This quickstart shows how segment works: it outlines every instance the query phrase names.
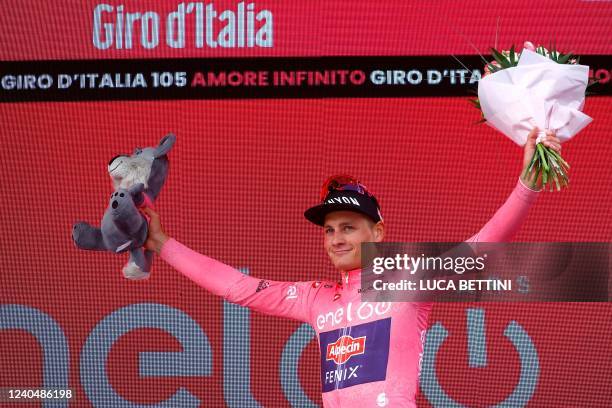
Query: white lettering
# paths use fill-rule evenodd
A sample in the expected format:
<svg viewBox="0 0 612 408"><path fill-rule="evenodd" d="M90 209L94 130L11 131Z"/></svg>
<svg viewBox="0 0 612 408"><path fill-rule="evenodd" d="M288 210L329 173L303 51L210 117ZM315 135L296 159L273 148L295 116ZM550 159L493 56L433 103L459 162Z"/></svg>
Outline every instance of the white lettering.
<svg viewBox="0 0 612 408"><path fill-rule="evenodd" d="M358 354L362 351L361 347L361 343L357 342L347 345L338 345L330 348L329 353L330 356L334 356L341 355L349 353L353 353Z"/></svg>
<svg viewBox="0 0 612 408"><path fill-rule="evenodd" d="M58 76L58 89L64 89L69 88L72 83L72 79L70 75L65 74L61 74L59 75Z"/></svg>
<svg viewBox="0 0 612 408"><path fill-rule="evenodd" d="M228 48L233 48L235 39L235 16L233 12L229 10L226 10L219 15L219 21L227 21L227 23L219 33L218 36L218 42L221 47Z"/></svg>
<svg viewBox="0 0 612 408"><path fill-rule="evenodd" d="M428 84L430 84L435 85L440 83L442 79L442 74L437 70L428 70L427 73L427 80Z"/></svg>
<svg viewBox="0 0 612 408"><path fill-rule="evenodd" d="M104 35L101 35L101 21L103 13L109 13L113 11L113 7L107 4L101 4L96 6L94 10L93 37L93 43L96 48L101 49L106 49L110 47L113 43L113 25L110 23L105 23L103 27Z"/></svg>
<svg viewBox="0 0 612 408"><path fill-rule="evenodd" d="M375 257L373 260L373 266L372 271L373 273L378 275L383 273L385 269L382 266L383 262L385 258L381 257Z"/></svg>
<svg viewBox="0 0 612 408"><path fill-rule="evenodd" d="M172 12L167 16L166 31L166 41L168 45L173 48L185 48L185 3L180 3L177 8L177 11Z"/></svg>
<svg viewBox="0 0 612 408"><path fill-rule="evenodd" d="M361 320L365 320L371 317L373 312L373 307L370 303L365 302L361 304L357 310L357 314L358 316Z"/></svg>
<svg viewBox="0 0 612 408"><path fill-rule="evenodd" d="M297 298L297 289L296 287L292 285L293 286L289 286L287 291L287 295L286 299L293 299Z"/></svg>
<svg viewBox="0 0 612 408"><path fill-rule="evenodd" d="M333 327L341 324L345 316L346 316L347 323L353 321L352 302L348 302L345 315L345 310L342 306L334 312L328 312L325 314L318 315L316 321L317 327L320 331L327 326ZM368 302L361 302L357 308L356 317L360 320L365 320L370 318L373 316L379 317L384 315L390 311L392 304L389 302L375 302L374 305Z"/></svg>
<svg viewBox="0 0 612 408"><path fill-rule="evenodd" d="M357 371L361 366L355 366L351 367L329 371L325 372L325 383L335 383L349 379L358 377Z"/></svg>
<svg viewBox="0 0 612 408"><path fill-rule="evenodd" d="M273 18L272 13L268 10L263 10L257 14L256 18L258 22L263 21L263 26L257 31L255 39L255 43L260 47L268 47L268 48L273 46ZM254 23L250 26L254 27Z"/></svg>
<svg viewBox="0 0 612 408"><path fill-rule="evenodd" d="M160 22L165 23L165 38L167 46L173 48L186 48L188 39L194 39L193 45L197 48L207 47L214 48L273 47L273 16L271 10L255 10L255 3L238 2L232 9L216 10L213 3L206 4L202 2L180 2L176 9L160 20L159 14L154 11L124 11L124 5L99 4L93 10L93 43L95 48L105 50L110 48L121 49L131 49L138 45L146 49L156 48L159 44ZM140 37L139 44L134 43L134 33L140 23Z"/></svg>
<svg viewBox="0 0 612 408"><path fill-rule="evenodd" d="M352 197L347 197L344 196L340 197L335 197L330 199L326 201L327 204L331 204L338 203L343 204L341 203L353 204L359 206L361 206L359 202L356 198Z"/></svg>
<svg viewBox="0 0 612 408"><path fill-rule="evenodd" d="M454 281L441 279L435 280L428 279L426 280L419 280L419 290L456 290L456 287Z"/></svg>
<svg viewBox="0 0 612 408"><path fill-rule="evenodd" d="M132 38L133 36L134 22L141 18L141 13L126 13L126 19L125 42L125 49L132 49L133 45Z"/></svg>
<svg viewBox="0 0 612 408"><path fill-rule="evenodd" d="M159 16L155 13L151 12L147 12L142 15L141 26L141 43L143 47L149 49L157 47L159 40ZM149 29L149 24L151 26Z"/></svg>
<svg viewBox="0 0 612 408"><path fill-rule="evenodd" d="M421 83L422 79L422 74L420 71L416 70L412 70L407 73L407 79L410 84L415 85Z"/></svg>
<svg viewBox="0 0 612 408"><path fill-rule="evenodd" d="M3 90L8 90L37 89L49 89L53 84L53 78L47 74L35 75L28 74L24 75L4 75L0 81L0 85Z"/></svg>

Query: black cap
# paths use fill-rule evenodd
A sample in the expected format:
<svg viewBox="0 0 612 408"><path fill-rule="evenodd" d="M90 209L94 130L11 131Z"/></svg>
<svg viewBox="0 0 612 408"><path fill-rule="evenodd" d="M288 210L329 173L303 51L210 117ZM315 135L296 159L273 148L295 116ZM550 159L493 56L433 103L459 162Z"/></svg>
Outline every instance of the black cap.
<svg viewBox="0 0 612 408"><path fill-rule="evenodd" d="M320 226L324 225L325 216L329 213L336 211L351 211L360 213L366 215L375 222L382 221L382 217L378 203L375 197L367 194L363 194L357 191L349 190L340 190L332 189L323 200L321 204L311 207L304 212L304 216L311 222Z"/></svg>

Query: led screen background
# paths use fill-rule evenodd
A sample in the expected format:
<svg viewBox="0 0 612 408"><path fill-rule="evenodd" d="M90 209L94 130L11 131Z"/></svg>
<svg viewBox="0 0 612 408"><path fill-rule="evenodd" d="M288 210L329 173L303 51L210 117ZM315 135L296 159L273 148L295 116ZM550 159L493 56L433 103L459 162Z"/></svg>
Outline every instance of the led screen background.
<svg viewBox="0 0 612 408"><path fill-rule="evenodd" d="M358 176L380 199L390 241L462 241L477 231L503 202L518 180L522 150L485 125L474 125L479 115L464 97L418 98L372 98L40 102L0 104L3 127L1 157L4 179L0 204L2 329L0 333L0 386L42 386L46 348L60 361L52 370L66 373L69 386L76 391L74 406L110 405L110 389L132 403L161 403L179 392L189 392L201 406L307 406L321 403L317 343L305 326L232 306L202 290L157 258L149 281L132 283L120 275L125 257L77 250L69 237L72 224L81 219L98 225L112 188L105 169L110 157L158 142L168 131L177 134L177 142L170 154L170 176L156 204L168 233L191 248L262 278L294 281L339 279L323 252L321 231L302 218L303 210L317 201L320 184L329 174L344 172ZM8 1L0 17L0 57L3 61L46 60L311 56L411 56L476 54L469 42L484 53L494 41L499 18L498 43L503 49L526 40L546 42L554 38L558 47L583 55L612 55L611 2L495 2L438 2L424 6L418 2L256 2L256 7L274 11L274 48L230 49L170 49L163 44L152 50L97 50L92 45L92 10L99 2ZM435 306L430 323L449 332L436 354L425 356L435 363L435 371L422 373L419 406L432 406L434 380L456 402L466 406L492 406L504 400L524 381L535 388L533 394L523 390L517 399L528 406L606 406L611 399L610 304L488 304L448 304ZM542 193L515 241L610 241L609 143L612 120L609 95L588 97L584 111L595 120L562 150L572 166L570 188L560 193ZM172 329L191 339L208 339L208 346L193 352L203 359L198 365L186 361L158 376L140 376L144 352L187 352L186 341L152 325L150 317L171 313ZM479 316L486 322L486 368L468 367L468 317ZM503 334L509 322L517 322L527 334L538 356L522 362L526 341L517 347ZM131 10L156 10L161 16L176 9L178 2L123 2ZM98 354L97 340L116 332L116 328L142 325L115 340L107 356ZM279 377L289 355L300 361L283 382ZM64 334L48 338L44 348L31 331ZM536 378L521 378L521 368L538 366ZM236 2L215 2L219 9L235 6ZM31 329L7 328L13 320ZM44 314L56 323L32 320Z"/></svg>

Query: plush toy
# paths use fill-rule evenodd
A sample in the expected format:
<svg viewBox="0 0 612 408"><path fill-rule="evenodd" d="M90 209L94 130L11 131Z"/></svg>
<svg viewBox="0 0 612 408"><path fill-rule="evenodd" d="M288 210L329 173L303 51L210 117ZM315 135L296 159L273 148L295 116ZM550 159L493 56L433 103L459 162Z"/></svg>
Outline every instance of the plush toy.
<svg viewBox="0 0 612 408"><path fill-rule="evenodd" d="M72 228L72 237L77 247L85 250L108 251L116 253L129 252L129 260L122 270L125 278L136 280L149 278L154 252L143 248L148 232L148 221L137 207L148 206L152 207L164 184L167 176L169 163L167 154L176 141L175 135L169 134L162 139L157 147L136 148L131 156L119 155L110 160L108 167L115 191L111 194L108 207L103 216L100 229L85 222L77 222Z"/></svg>

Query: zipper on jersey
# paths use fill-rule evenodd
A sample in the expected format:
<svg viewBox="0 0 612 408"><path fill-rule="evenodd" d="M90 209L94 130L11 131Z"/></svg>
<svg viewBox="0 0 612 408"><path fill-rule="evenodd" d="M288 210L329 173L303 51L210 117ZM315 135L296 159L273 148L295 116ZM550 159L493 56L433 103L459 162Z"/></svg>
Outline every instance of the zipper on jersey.
<svg viewBox="0 0 612 408"><path fill-rule="evenodd" d="M349 322L347 314L348 312L348 304L342 306L345 311L344 314L344 322L341 333L340 338L344 338L346 336L351 336L352 326L349 326ZM339 364L336 368L335 372L342 372L345 368L344 366L346 362ZM339 390L339 382L334 372L334 390ZM345 273L346 281L348 287L348 273ZM342 352L339 359L343 360L344 352ZM347 289L345 285L341 290ZM343 342L339 345L342 346Z"/></svg>

